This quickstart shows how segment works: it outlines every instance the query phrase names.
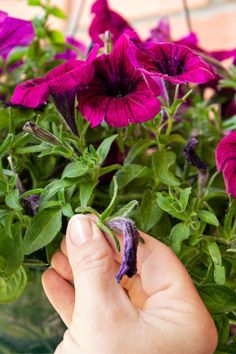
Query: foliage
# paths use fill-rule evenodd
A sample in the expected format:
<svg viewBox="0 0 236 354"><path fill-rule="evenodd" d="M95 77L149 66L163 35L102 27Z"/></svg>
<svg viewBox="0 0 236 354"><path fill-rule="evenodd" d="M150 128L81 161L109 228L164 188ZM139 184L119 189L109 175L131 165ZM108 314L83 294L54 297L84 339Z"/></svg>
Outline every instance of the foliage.
<svg viewBox="0 0 236 354"><path fill-rule="evenodd" d="M217 353L235 353L236 342L230 331L231 326L236 324L236 238L236 201L226 194L222 176L216 172L215 155L216 146L226 130L234 130L236 126L235 115L224 116L223 105L227 104L222 88L233 90L236 84L235 67L230 78L225 76L209 99L204 99L207 85L184 85L177 88L184 92L180 99L178 93L168 103L164 101L161 110L154 119L136 125L132 124L121 128L114 128L104 123L92 129L80 113L76 111L76 122L79 135L75 136L67 129L53 103L35 110L6 106L3 101L0 108L0 294L0 304L12 301L21 295L27 283L28 267L45 267L49 265L51 256L56 249L66 229L68 219L78 212L94 212L99 218L99 225L117 241L113 233L105 227L105 221L114 216L130 217L138 227L172 248L186 267L204 302L213 316L218 328L220 341ZM20 58L27 58L20 67L13 71L4 71L4 83L1 82L1 93L8 103L15 86L23 76L28 79L42 76L60 63L53 56L66 47L63 36L58 32L51 30L47 24L48 17L52 15L63 18L62 12L42 1L29 0L29 5L42 6L46 12L44 16L33 20L36 35L35 39L28 48L16 48L7 59L6 68ZM208 166L208 174L203 177L200 170L189 164L182 151L192 135L198 140L197 155ZM54 136L54 141L44 140L23 130L23 125L30 120ZM38 199L37 211L32 206L35 195ZM219 96L225 101L218 101Z"/></svg>

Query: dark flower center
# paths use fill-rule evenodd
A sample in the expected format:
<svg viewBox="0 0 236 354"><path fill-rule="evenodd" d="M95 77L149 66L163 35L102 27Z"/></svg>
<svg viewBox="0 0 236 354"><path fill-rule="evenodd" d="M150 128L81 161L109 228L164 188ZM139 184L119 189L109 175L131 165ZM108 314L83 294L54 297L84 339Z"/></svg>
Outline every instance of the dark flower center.
<svg viewBox="0 0 236 354"><path fill-rule="evenodd" d="M106 71L102 68L102 70L97 70L96 74L97 78L100 82L100 84L103 94L109 97L120 98L124 97L128 95L134 91L137 85L141 78L133 77L127 71L124 66L124 62L123 64L122 61L116 70L108 64L111 64L107 62L106 63L108 67Z"/></svg>
<svg viewBox="0 0 236 354"><path fill-rule="evenodd" d="M175 76L180 75L185 71L185 60L186 54L181 56L180 56L176 47L175 52L170 54L172 55L168 56L167 57L167 53L160 47L161 52L162 56L161 60L154 60L154 64L158 69L161 73L171 76Z"/></svg>

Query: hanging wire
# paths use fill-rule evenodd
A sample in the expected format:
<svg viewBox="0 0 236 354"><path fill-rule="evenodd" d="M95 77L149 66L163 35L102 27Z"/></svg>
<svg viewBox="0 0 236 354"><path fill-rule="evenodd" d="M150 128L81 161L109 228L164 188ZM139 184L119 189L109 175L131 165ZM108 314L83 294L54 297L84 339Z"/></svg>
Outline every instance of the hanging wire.
<svg viewBox="0 0 236 354"><path fill-rule="evenodd" d="M192 32L192 26L190 14L189 8L187 2L187 0L182 0L185 14L185 18L186 18L187 25L189 32Z"/></svg>
<svg viewBox="0 0 236 354"><path fill-rule="evenodd" d="M72 16L71 17L71 18L69 22L68 31L68 35L73 37L76 33L78 31L81 20L85 6L86 2L86 0L81 0L80 2L76 1L74 1L74 5L72 8L72 13L76 15Z"/></svg>

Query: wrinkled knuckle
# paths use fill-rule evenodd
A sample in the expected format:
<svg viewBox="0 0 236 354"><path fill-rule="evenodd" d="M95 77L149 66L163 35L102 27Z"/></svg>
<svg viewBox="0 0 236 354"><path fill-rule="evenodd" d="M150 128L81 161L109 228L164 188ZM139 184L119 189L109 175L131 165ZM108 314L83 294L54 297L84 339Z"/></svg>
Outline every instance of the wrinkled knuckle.
<svg viewBox="0 0 236 354"><path fill-rule="evenodd" d="M96 270L100 272L98 273L105 273L109 272L113 264L111 256L107 252L96 249L91 249L87 249L83 251L85 252L81 252L78 262L78 271L81 273L86 272L92 270Z"/></svg>

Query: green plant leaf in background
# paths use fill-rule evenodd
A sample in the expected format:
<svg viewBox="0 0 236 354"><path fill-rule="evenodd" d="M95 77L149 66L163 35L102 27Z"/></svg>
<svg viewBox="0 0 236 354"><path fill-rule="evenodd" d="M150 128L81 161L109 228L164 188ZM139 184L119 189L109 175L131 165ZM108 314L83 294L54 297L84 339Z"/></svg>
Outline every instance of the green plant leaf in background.
<svg viewBox="0 0 236 354"><path fill-rule="evenodd" d="M149 231L160 219L163 213L162 209L160 207L157 202L155 195L152 191L147 189L143 197L140 209L140 225L141 229L145 232Z"/></svg>
<svg viewBox="0 0 236 354"><path fill-rule="evenodd" d="M110 150L112 144L115 139L116 139L117 135L118 134L115 134L110 137L106 138L100 145L97 150L97 154L99 158L99 161L100 165L104 162Z"/></svg>
<svg viewBox="0 0 236 354"><path fill-rule="evenodd" d="M206 210L199 210L197 213L200 219L205 222L214 226L217 227L219 226L219 222L217 218L213 213Z"/></svg>
<svg viewBox="0 0 236 354"><path fill-rule="evenodd" d="M18 298L23 292L27 283L27 276L25 271L23 267L21 266L16 272L9 276L5 278L6 277L0 277L0 303L7 303L12 301Z"/></svg>
<svg viewBox="0 0 236 354"><path fill-rule="evenodd" d="M208 240L207 243L208 249L214 265L214 279L216 283L220 285L224 285L225 283L225 269L223 265L222 264L222 260L220 251L218 246L216 242Z"/></svg>
<svg viewBox="0 0 236 354"><path fill-rule="evenodd" d="M31 219L31 221L28 226L23 241L23 245L24 255L28 255L34 252L50 243L61 229L61 210L57 208L53 209L43 210L38 213L35 217Z"/></svg>
<svg viewBox="0 0 236 354"><path fill-rule="evenodd" d="M174 152L170 151L162 150L163 151L158 151L154 153L152 157L153 165L154 172L156 175L161 181L163 183L170 186L177 186L180 184L179 180L175 177L173 173L169 171L170 167L174 164L176 160L176 156Z"/></svg>
<svg viewBox="0 0 236 354"><path fill-rule="evenodd" d="M120 189L124 187L132 181L137 178L147 177L149 173L149 169L147 167L135 164L130 165L124 166L116 173L118 185L118 189Z"/></svg>
<svg viewBox="0 0 236 354"><path fill-rule="evenodd" d="M178 223L173 227L171 231L170 236L171 247L176 254L179 254L181 250L181 248L182 242L190 237L190 227L184 223Z"/></svg>

